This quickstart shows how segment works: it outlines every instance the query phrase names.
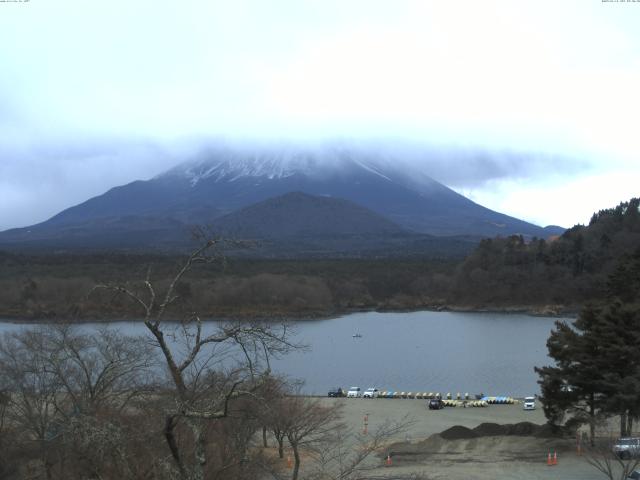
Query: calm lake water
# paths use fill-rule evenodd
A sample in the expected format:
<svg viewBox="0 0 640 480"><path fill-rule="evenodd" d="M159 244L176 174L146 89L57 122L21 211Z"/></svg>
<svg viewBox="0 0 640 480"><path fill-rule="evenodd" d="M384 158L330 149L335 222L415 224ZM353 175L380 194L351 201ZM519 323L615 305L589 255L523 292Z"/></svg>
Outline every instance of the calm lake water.
<svg viewBox="0 0 640 480"><path fill-rule="evenodd" d="M374 386L384 390L476 393L482 392L488 395L524 396L539 392L534 366L548 365L550 361L547 355L546 341L556 319L514 314L435 312L386 313L365 312L353 314L331 319L295 322L296 340L311 346L308 351L294 353L273 362L274 370L305 381L304 392L324 394L333 386L359 386L363 388ZM126 334L145 334L142 323L119 322L111 325ZM0 333L26 327L17 324L0 323ZM91 323L81 328L95 328ZM353 338L357 332L362 338Z"/></svg>

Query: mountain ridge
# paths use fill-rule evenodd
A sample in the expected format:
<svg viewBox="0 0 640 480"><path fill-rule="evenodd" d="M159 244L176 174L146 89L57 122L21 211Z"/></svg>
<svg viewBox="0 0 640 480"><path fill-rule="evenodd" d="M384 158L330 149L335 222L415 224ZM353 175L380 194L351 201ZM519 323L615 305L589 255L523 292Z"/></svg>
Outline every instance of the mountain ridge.
<svg viewBox="0 0 640 480"><path fill-rule="evenodd" d="M491 210L479 205L436 181L414 166L379 154L346 148L264 150L238 149L216 147L195 158L182 163L149 180L140 180L112 188L103 194L64 210L46 221L26 228L9 230L0 233L0 245L8 242L36 242L63 243L69 231L86 230L88 242L101 229L119 224L123 243L131 244L131 239L126 237L126 226L122 219L137 217L145 219L143 223L153 220L158 228L210 224L227 215L263 201L292 192L301 192L313 196L340 199L369 210L407 231L429 235L487 237L521 234L526 237L547 237L565 230L553 227L544 228ZM177 242L179 235L175 234L170 243ZM119 243L114 233L113 244Z"/></svg>

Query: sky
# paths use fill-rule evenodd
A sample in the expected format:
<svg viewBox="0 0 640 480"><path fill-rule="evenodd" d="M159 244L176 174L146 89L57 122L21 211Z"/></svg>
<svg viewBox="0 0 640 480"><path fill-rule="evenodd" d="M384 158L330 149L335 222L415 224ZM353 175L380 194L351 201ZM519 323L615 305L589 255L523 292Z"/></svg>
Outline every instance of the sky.
<svg viewBox="0 0 640 480"><path fill-rule="evenodd" d="M484 206L542 225L587 223L592 213L640 194L640 2L591 0L459 0L450 2L422 0L272 0L197 1L117 0L91 2L84 0L0 0L0 230L41 222L61 210L130 181L149 178L193 156L210 143L222 141L312 141L338 139L390 144L400 156L410 151L414 162L426 173Z"/></svg>

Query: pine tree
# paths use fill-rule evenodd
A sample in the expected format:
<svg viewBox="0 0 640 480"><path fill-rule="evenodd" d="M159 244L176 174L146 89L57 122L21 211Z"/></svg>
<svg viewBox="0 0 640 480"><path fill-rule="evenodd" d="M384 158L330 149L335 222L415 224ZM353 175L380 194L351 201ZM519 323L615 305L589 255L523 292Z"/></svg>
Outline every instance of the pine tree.
<svg viewBox="0 0 640 480"><path fill-rule="evenodd" d="M633 256L625 258L609 278L607 299L602 305L587 305L573 325L558 321L547 342L550 357L554 359L556 365L534 369L539 373L545 414L550 423L556 425L562 422L566 414L571 414L570 423L589 423L592 443L598 417L620 416L620 436L630 435L634 419L640 418L640 356L638 350L640 342L640 249Z"/></svg>

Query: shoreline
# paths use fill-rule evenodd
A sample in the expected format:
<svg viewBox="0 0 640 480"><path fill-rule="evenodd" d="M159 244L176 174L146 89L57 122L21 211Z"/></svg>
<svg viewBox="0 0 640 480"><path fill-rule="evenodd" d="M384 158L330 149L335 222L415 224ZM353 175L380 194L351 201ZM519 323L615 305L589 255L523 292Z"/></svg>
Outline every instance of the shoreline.
<svg viewBox="0 0 640 480"><path fill-rule="evenodd" d="M431 312L478 313L501 314L521 314L538 317L576 318L579 314L581 307L575 306L571 307L560 305L539 305L531 306L515 305L498 307L454 305L426 305L421 307L403 308L387 308L383 307L348 309L330 312L302 314L283 314L275 315L271 313L264 315L248 314L232 315L226 314L218 317L208 316L202 319L203 322L212 321L249 321L262 320L275 323L280 321L291 322L302 322L333 319L343 316L359 313L398 313ZM42 324L61 323L76 324L99 323L142 322L142 317L88 317L69 319L47 315L44 311L42 316L20 316L0 314L0 323L23 324ZM165 322L180 322L176 319L170 319Z"/></svg>

